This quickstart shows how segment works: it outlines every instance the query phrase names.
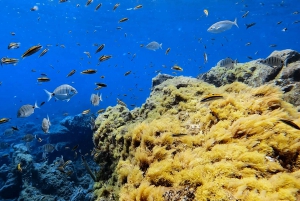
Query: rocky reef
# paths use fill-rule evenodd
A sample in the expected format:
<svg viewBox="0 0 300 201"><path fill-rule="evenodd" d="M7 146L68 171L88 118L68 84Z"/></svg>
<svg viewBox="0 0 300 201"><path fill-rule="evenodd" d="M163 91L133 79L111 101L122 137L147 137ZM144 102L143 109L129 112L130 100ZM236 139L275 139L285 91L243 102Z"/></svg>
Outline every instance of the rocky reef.
<svg viewBox="0 0 300 201"><path fill-rule="evenodd" d="M102 167L97 175L97 181L94 186L94 193L97 201L112 200L128 201L133 200L195 200L199 201L214 200L300 200L300 158L299 154L300 116L292 101L287 101L286 97L289 92L283 90L283 86L276 83L276 79L282 75L284 69L272 69L269 77L258 76L261 66L255 65L255 69L250 70L254 63L247 63L249 73L247 85L236 79L225 81L225 70L214 79L210 78L213 70L202 77L205 81L211 80L215 85L194 78L162 76L162 81L157 77L150 96L141 107L130 111L125 106L119 105L108 107L104 113L100 114L96 120L98 130L94 133L93 140L95 146L94 153L94 160ZM290 67L299 60L290 55L286 66ZM218 99L203 100L208 94L219 94ZM296 84L290 76L285 82ZM240 63L237 68L242 67ZM241 69L243 75L245 70Z"/></svg>
<svg viewBox="0 0 300 201"><path fill-rule="evenodd" d="M0 200L13 201L40 201L44 200L51 201L88 201L92 200L93 194L93 186L94 182L87 170L86 166L90 168L93 172L99 169L90 156L90 151L93 146L92 139L92 132L90 123L93 116L80 114L75 116L69 116L60 121L53 119L49 134L43 134L39 125L28 123L20 127L18 133L33 133L43 140L40 142L34 138L31 142L26 142L22 141L23 134L14 134L8 139L11 144L11 148L7 150L1 158L0 175ZM56 150L47 154L47 160L42 158L42 146L46 144L51 144L55 145ZM81 155L85 155L85 165L82 164ZM78 145L78 149L72 151L72 147ZM59 168L64 165L64 168Z"/></svg>

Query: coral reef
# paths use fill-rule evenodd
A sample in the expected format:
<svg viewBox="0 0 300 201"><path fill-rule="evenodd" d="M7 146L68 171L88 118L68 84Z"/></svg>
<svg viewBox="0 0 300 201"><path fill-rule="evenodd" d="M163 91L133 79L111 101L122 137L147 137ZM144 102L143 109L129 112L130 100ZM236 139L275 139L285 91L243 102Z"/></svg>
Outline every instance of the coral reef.
<svg viewBox="0 0 300 201"><path fill-rule="evenodd" d="M218 87L223 85L232 83L236 81L242 82L248 85L256 87L265 84L269 84L273 83L280 87L284 93L283 98L286 101L291 103L296 106L300 106L300 101L297 97L300 92L300 53L293 50L287 49L288 50L276 51L272 52L268 57L274 56L280 58L284 61L284 66L276 66L273 68L263 64L258 61L260 60L254 60L250 62L244 63L239 63L231 68L226 68L218 66L213 67L206 73L202 74L198 76L199 79L209 83L213 84Z"/></svg>
<svg viewBox="0 0 300 201"><path fill-rule="evenodd" d="M123 201L138 200L195 200L199 201L214 200L300 200L300 158L299 154L300 144L299 139L300 132L297 128L282 122L281 119L292 120L295 124L300 125L300 116L295 107L282 99L283 93L280 88L270 84L254 88L238 82L223 86L218 88L214 86L197 79L182 77L175 77L156 85L143 107L129 111L126 107L119 105L107 108L105 112L99 115L96 121L98 129L94 134L93 139L95 147L94 154L94 160L102 166L93 189L98 201L109 200L119 200ZM220 94L224 97L205 102L201 102L202 98L209 94Z"/></svg>

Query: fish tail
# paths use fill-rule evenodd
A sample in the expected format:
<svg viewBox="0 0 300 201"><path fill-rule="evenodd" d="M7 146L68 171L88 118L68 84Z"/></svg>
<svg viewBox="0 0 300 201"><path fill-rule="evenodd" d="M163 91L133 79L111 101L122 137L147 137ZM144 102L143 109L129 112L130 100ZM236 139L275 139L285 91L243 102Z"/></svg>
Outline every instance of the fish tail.
<svg viewBox="0 0 300 201"><path fill-rule="evenodd" d="M51 125L51 123L48 115L47 113L47 118L49 125L50 127Z"/></svg>
<svg viewBox="0 0 300 201"><path fill-rule="evenodd" d="M45 89L43 90L47 93L48 97L48 101L50 101L53 95L53 94Z"/></svg>
<svg viewBox="0 0 300 201"><path fill-rule="evenodd" d="M37 102L35 102L34 108L39 108L37 104Z"/></svg>
<svg viewBox="0 0 300 201"><path fill-rule="evenodd" d="M162 44L161 42L160 47L162 50Z"/></svg>
<svg viewBox="0 0 300 201"><path fill-rule="evenodd" d="M237 18L235 18L234 22L234 26L235 25L239 28L238 24L237 23Z"/></svg>

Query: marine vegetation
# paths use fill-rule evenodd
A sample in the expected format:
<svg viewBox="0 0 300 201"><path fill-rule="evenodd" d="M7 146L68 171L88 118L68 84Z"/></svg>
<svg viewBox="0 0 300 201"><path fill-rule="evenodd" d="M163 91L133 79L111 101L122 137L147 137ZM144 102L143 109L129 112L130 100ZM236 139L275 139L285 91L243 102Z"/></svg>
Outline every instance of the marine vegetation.
<svg viewBox="0 0 300 201"><path fill-rule="evenodd" d="M142 107L129 111L123 104L107 108L105 112L99 115L96 122L98 129L94 134L93 139L95 145L94 156L95 161L101 165L101 171L97 173L97 181L94 187L97 200L119 200L123 201L138 200L195 200L199 201L214 200L263 200L298 200L300 196L300 158L299 154L300 144L300 132L294 125L300 125L299 113L293 105L282 100L283 93L280 88L273 85L265 85L255 88L236 82L218 88L196 79L183 77L174 77L154 87L150 96ZM200 102L204 98L208 98L209 94L218 94L223 98L213 98Z"/></svg>

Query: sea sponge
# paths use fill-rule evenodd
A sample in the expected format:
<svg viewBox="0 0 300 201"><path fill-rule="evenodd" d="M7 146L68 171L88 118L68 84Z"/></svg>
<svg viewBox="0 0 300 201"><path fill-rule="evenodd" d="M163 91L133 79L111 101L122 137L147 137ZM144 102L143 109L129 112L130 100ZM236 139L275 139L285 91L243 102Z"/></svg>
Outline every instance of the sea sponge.
<svg viewBox="0 0 300 201"><path fill-rule="evenodd" d="M299 154L300 146L300 131L279 120L284 119L292 120L296 124L300 125L300 116L294 106L282 100L282 93L279 88L269 85L253 88L237 82L217 88L208 84L192 78L176 77L155 87L150 97L142 107L131 112L131 118L125 123L106 128L105 133L102 124L106 125L114 119L100 122L100 128L95 134L94 139L101 139L115 145L114 150L106 149L107 145L98 141L98 149L103 150L110 158L97 158L100 163L111 159L109 176L100 178L99 183L95 185L97 200L104 199L109 196L98 193L109 186L100 184L109 184L116 191L110 191L115 200L127 201L134 200L195 200L199 201L214 200L264 200L298 200L300 196L300 158ZM202 97L214 93L220 94L224 97L201 103Z"/></svg>

